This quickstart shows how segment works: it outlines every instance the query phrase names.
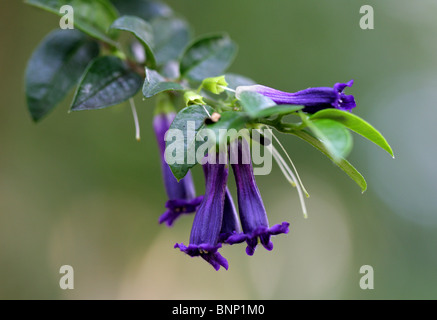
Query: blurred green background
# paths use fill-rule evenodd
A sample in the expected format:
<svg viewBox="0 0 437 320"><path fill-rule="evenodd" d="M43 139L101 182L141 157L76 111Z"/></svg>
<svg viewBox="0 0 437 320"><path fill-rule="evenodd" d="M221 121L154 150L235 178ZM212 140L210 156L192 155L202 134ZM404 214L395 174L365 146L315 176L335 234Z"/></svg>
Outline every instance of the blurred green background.
<svg viewBox="0 0 437 320"><path fill-rule="evenodd" d="M160 175L159 157L151 126L153 103L137 98L143 141L135 142L132 116L127 104L100 111L67 114L68 99L41 123L33 124L25 106L23 79L26 63L35 47L50 30L59 27L57 17L14 0L0 0L0 85L2 105L0 109L0 298L5 299L322 299L437 299L437 173L436 169L437 65L437 2L430 0L414 2L408 0L364 1L336 0L224 0L220 1L174 0L167 2L191 22L197 34L226 30L241 48L231 71L248 76L265 85L288 91L296 91L312 86L328 86L355 78L355 86L347 91L355 95L358 105L354 112L374 125L385 135L395 151L396 159L357 136L350 160L366 177L369 187L364 195L351 180L315 149L291 136L279 135L294 161L311 196L308 200L309 220L302 217L296 190L289 186L276 166L271 175L256 178L272 224L286 220L291 222L290 234L274 238L275 249L270 253L260 248L253 257L246 256L243 245L222 248L222 253L230 261L229 271L216 272L200 259L191 259L172 248L175 242L188 242L193 216L183 218L171 229L158 225L157 220L164 208L166 197ZM364 31L359 28L360 6L372 4L375 11L375 29ZM68 264L75 269L75 290L59 289L59 267ZM375 273L375 290L361 290L359 268L371 264ZM197 168L194 172L198 194L203 192L203 175Z"/></svg>

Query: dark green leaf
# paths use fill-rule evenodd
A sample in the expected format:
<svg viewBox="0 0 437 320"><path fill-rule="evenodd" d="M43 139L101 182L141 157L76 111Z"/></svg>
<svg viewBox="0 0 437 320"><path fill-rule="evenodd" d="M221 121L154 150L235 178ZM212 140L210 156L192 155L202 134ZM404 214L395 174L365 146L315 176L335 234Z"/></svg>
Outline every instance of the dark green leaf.
<svg viewBox="0 0 437 320"><path fill-rule="evenodd" d="M186 21L178 18L159 18L152 21L152 25L154 33L154 44L155 42L154 50L157 62L158 65L162 65L169 61L179 59L184 50L191 38L191 31Z"/></svg>
<svg viewBox="0 0 437 320"><path fill-rule="evenodd" d="M342 170L352 179L356 182L363 192L365 192L367 188L367 184L363 176L346 160L342 158L338 159L333 158L330 153L326 148L324 144L311 135L304 131L300 130L296 130L288 132L297 136L310 144L327 156L329 158Z"/></svg>
<svg viewBox="0 0 437 320"><path fill-rule="evenodd" d="M349 154L352 149L353 144L353 140L351 135L347 128L340 123L333 120L327 119L321 119L319 120L308 120L307 124L312 132L324 145L327 151L331 154L332 158L337 159L345 158Z"/></svg>
<svg viewBox="0 0 437 320"><path fill-rule="evenodd" d="M318 112L313 115L309 118L313 120L320 119L330 119L338 122L342 124L348 128L361 135L374 143L379 146L386 151L393 157L394 157L393 151L388 143L381 133L368 123L364 120L357 116L349 112L339 110L335 109L326 109Z"/></svg>
<svg viewBox="0 0 437 320"><path fill-rule="evenodd" d="M39 120L51 111L68 93L74 85L76 85L87 66L99 53L99 46L93 41L77 30L56 30L48 35L42 42L33 54L27 66L25 84L27 101L28 107L32 117L35 121Z"/></svg>
<svg viewBox="0 0 437 320"><path fill-rule="evenodd" d="M205 121L208 117L208 113L212 114L214 110L210 107L206 105L203 106L199 105L192 105L181 110L176 116L170 128L170 129L175 129L182 130L184 137L183 141L175 140L177 141L168 141L165 145L175 144L184 151L184 158L177 162L182 162L169 165L173 173L177 180L181 179L188 173L189 169L198 164L195 158L197 147L203 142L197 142L196 137L198 132L205 127ZM188 121L191 121L194 126L192 127L194 131L187 134ZM188 159L188 154L194 155L194 159Z"/></svg>
<svg viewBox="0 0 437 320"><path fill-rule="evenodd" d="M60 13L60 8L65 5L69 5L73 7L74 11L74 26L93 37L115 46L116 44L107 34L106 32L114 20L117 18L118 14L113 5L107 0L95 0L91 1L83 0L26 0L27 3L63 17L64 13Z"/></svg>
<svg viewBox="0 0 437 320"><path fill-rule="evenodd" d="M169 17L173 14L172 9L161 1L143 0L138 0L134 1L130 0L111 0L111 1L120 13L122 15L133 15L141 18L145 20L149 21L157 17Z"/></svg>
<svg viewBox="0 0 437 320"><path fill-rule="evenodd" d="M152 49L154 41L153 36L153 30L151 26L147 22L140 18L133 16L122 16L115 21L111 26L110 29L114 29L121 30L129 32L135 36L142 44L146 52L146 63L152 68L156 66L156 61L154 53Z"/></svg>
<svg viewBox="0 0 437 320"><path fill-rule="evenodd" d="M192 43L183 54L180 67L181 75L193 81L201 81L205 78L217 76L223 74L226 69L230 66L237 52L237 45L226 35L213 35L201 38Z"/></svg>
<svg viewBox="0 0 437 320"><path fill-rule="evenodd" d="M183 88L180 84L173 82L168 81L156 71L146 68L146 77L144 83L143 89L143 93L144 97L149 98L161 92L172 90L183 90Z"/></svg>
<svg viewBox="0 0 437 320"><path fill-rule="evenodd" d="M140 89L142 85L142 78L137 74L128 68L128 66L119 58L112 56L104 56L106 57L97 58L87 69L76 92L73 103L71 107L72 111L100 109L118 104L134 96Z"/></svg>

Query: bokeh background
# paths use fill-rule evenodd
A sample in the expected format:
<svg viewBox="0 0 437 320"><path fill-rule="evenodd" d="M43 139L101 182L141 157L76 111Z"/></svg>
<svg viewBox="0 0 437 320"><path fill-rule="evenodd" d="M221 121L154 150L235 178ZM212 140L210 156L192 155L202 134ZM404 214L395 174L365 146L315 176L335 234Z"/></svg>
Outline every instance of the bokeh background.
<svg viewBox="0 0 437 320"><path fill-rule="evenodd" d="M368 179L368 191L363 194L351 180L318 151L294 137L279 135L294 161L311 196L308 200L309 219L303 219L295 190L289 186L276 166L271 175L256 178L272 224L286 220L292 223L290 234L274 238L275 249L270 253L260 248L253 257L245 256L243 245L222 248L231 265L229 271L216 272L200 259L191 259L172 248L175 242L188 242L193 216L182 218L171 230L157 224L166 198L160 175L160 163L151 125L153 103L137 97L142 133L141 143L135 142L132 116L127 105L91 112L67 113L70 97L41 123L34 125L26 109L23 86L26 63L35 47L50 30L59 27L57 17L14 0L0 0L0 299L400 299L437 299L437 173L436 169L437 107L437 2L430 0L414 2L408 0L362 1L338 0L245 0L233 1L169 0L168 4L191 22L197 34L226 30L241 48L231 71L249 76L260 83L284 90L295 91L312 86L328 86L355 78L355 86L347 92L355 94L359 106L353 111L374 125L385 135L395 151L395 160L379 148L357 136L350 160ZM75 289L64 291L59 288L59 268L67 263L75 269ZM364 31L359 28L360 6L370 4L375 9L375 30ZM375 273L375 290L360 290L361 265L372 265ZM198 193L203 193L203 174L196 168L195 173Z"/></svg>

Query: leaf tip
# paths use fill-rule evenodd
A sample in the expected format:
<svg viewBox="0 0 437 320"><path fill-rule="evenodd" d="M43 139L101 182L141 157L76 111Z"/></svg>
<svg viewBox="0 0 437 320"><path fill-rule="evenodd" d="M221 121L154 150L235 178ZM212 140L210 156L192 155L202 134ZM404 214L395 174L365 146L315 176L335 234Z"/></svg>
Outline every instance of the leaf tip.
<svg viewBox="0 0 437 320"><path fill-rule="evenodd" d="M40 122L40 118L39 118L32 116L31 115L31 119L34 124L38 124Z"/></svg>
<svg viewBox="0 0 437 320"><path fill-rule="evenodd" d="M388 148L386 150L391 156L394 160L395 156L394 153L392 149L388 144Z"/></svg>

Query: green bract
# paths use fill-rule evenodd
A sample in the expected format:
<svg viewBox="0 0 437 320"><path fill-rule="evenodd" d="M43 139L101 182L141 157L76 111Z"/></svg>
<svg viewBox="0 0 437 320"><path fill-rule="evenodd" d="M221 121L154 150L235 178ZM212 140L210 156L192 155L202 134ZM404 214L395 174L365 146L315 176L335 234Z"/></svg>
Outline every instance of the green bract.
<svg viewBox="0 0 437 320"><path fill-rule="evenodd" d="M202 88L215 94L219 94L225 91L225 89L228 85L228 84L225 79L225 76L219 76L217 77L207 78L202 81L201 88Z"/></svg>
<svg viewBox="0 0 437 320"><path fill-rule="evenodd" d="M186 91L184 94L184 98L186 106L195 105L204 105L205 103L202 96L194 92L190 91Z"/></svg>

